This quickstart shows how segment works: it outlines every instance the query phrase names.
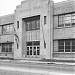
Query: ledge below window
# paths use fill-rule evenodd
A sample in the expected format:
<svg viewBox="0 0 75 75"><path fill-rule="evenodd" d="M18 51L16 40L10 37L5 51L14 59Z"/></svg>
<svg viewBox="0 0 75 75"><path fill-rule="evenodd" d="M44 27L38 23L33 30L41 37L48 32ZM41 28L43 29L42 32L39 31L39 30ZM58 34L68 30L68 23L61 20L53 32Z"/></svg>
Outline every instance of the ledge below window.
<svg viewBox="0 0 75 75"><path fill-rule="evenodd" d="M65 54L69 53L73 53L71 54L75 53L75 52L52 52L55 53L61 53L59 54L64 53L62 54L66 53Z"/></svg>

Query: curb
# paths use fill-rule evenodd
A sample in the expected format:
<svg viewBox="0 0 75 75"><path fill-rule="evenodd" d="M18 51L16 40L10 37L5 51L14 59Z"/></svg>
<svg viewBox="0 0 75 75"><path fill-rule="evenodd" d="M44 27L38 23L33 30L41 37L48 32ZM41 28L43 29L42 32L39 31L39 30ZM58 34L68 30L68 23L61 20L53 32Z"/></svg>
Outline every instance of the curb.
<svg viewBox="0 0 75 75"><path fill-rule="evenodd" d="M34 61L29 61L19 60L19 62L33 63L42 64L59 64L66 65L70 65L74 66L75 64L75 63L67 63L55 62L46 62Z"/></svg>
<svg viewBox="0 0 75 75"><path fill-rule="evenodd" d="M57 64L64 65L68 65L75 66L75 63L67 63L63 62L65 63L61 62L47 62L37 61L33 61L21 60L0 60L2 62L15 62L26 63L30 63L43 64Z"/></svg>

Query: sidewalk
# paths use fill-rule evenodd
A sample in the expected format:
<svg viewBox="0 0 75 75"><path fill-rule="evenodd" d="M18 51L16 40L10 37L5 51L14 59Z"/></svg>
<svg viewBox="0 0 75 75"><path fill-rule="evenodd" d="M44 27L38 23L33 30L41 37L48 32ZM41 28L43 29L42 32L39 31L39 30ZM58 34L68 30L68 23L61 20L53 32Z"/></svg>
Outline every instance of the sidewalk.
<svg viewBox="0 0 75 75"><path fill-rule="evenodd" d="M42 64L59 64L66 65L70 65L75 66L75 63L71 62L73 63L68 62L70 63L66 62L48 62L42 61L38 61L26 60L3 60L5 59L1 60L0 58L0 62L10 62L23 63L29 63Z"/></svg>

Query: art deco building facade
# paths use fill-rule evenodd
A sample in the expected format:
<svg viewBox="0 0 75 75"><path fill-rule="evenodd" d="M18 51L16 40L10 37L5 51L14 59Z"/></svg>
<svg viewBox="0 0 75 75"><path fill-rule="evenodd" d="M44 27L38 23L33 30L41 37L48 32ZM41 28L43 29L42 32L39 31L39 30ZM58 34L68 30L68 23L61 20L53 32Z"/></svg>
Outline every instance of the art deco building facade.
<svg viewBox="0 0 75 75"><path fill-rule="evenodd" d="M14 57L14 59L44 59L42 58L49 59L74 59L75 57L75 1L73 0L67 0L62 2L56 3L55 3L51 0L25 0L20 3L22 4L17 6L15 11L13 15L5 16L0 18L0 56L5 56Z"/></svg>

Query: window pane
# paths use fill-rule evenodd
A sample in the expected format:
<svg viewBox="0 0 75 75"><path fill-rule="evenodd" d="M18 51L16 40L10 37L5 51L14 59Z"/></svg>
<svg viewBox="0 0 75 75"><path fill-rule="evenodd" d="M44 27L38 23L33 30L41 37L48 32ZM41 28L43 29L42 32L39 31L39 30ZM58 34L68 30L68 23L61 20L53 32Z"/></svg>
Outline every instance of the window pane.
<svg viewBox="0 0 75 75"><path fill-rule="evenodd" d="M63 15L61 16L59 16L59 21L63 21L64 17Z"/></svg>
<svg viewBox="0 0 75 75"><path fill-rule="evenodd" d="M33 45L40 45L40 41L35 41L34 40Z"/></svg>
<svg viewBox="0 0 75 75"><path fill-rule="evenodd" d="M72 52L75 52L75 40L72 40Z"/></svg>
<svg viewBox="0 0 75 75"><path fill-rule="evenodd" d="M36 28L39 29L40 27L40 20L36 20Z"/></svg>
<svg viewBox="0 0 75 75"><path fill-rule="evenodd" d="M2 52L5 52L5 48L2 48Z"/></svg>
<svg viewBox="0 0 75 75"><path fill-rule="evenodd" d="M71 22L71 20L66 20L65 22L65 26L70 26Z"/></svg>
<svg viewBox="0 0 75 75"><path fill-rule="evenodd" d="M70 52L71 46L70 47L71 40L65 40L65 52Z"/></svg>
<svg viewBox="0 0 75 75"><path fill-rule="evenodd" d="M32 47L30 47L30 55L32 55Z"/></svg>
<svg viewBox="0 0 75 75"><path fill-rule="evenodd" d="M29 47L27 47L27 55L29 55Z"/></svg>
<svg viewBox="0 0 75 75"><path fill-rule="evenodd" d="M6 46L6 52L9 52L9 50Z"/></svg>
<svg viewBox="0 0 75 75"><path fill-rule="evenodd" d="M63 27L64 25L64 15L60 16L59 17L59 23L58 27Z"/></svg>
<svg viewBox="0 0 75 75"><path fill-rule="evenodd" d="M75 40L72 40L72 45L75 46Z"/></svg>
<svg viewBox="0 0 75 75"><path fill-rule="evenodd" d="M40 47L37 47L37 55L40 55Z"/></svg>
<svg viewBox="0 0 75 75"><path fill-rule="evenodd" d="M9 48L9 52L12 52L12 48Z"/></svg>
<svg viewBox="0 0 75 75"><path fill-rule="evenodd" d="M35 21L31 21L32 29L35 29Z"/></svg>
<svg viewBox="0 0 75 75"><path fill-rule="evenodd" d="M59 49L64 49L64 46L59 46Z"/></svg>
<svg viewBox="0 0 75 75"><path fill-rule="evenodd" d="M71 14L67 15L65 15L65 20L71 20Z"/></svg>
<svg viewBox="0 0 75 75"><path fill-rule="evenodd" d="M59 22L59 27L63 27L64 25L62 21Z"/></svg>
<svg viewBox="0 0 75 75"><path fill-rule="evenodd" d="M31 22L27 22L26 25L26 30L30 30L31 28Z"/></svg>
<svg viewBox="0 0 75 75"><path fill-rule="evenodd" d="M32 42L27 42L27 46L32 46Z"/></svg>
<svg viewBox="0 0 75 75"><path fill-rule="evenodd" d="M6 32L6 26L3 26L3 34L7 33Z"/></svg>
<svg viewBox="0 0 75 75"><path fill-rule="evenodd" d="M65 45L69 45L70 47L70 40L66 40L65 43Z"/></svg>
<svg viewBox="0 0 75 75"><path fill-rule="evenodd" d="M64 49L59 49L59 52L64 52Z"/></svg>
<svg viewBox="0 0 75 75"><path fill-rule="evenodd" d="M64 40L59 40L58 43L58 48L59 52L64 52Z"/></svg>
<svg viewBox="0 0 75 75"><path fill-rule="evenodd" d="M58 43L60 45L64 45L64 40L59 40Z"/></svg>
<svg viewBox="0 0 75 75"><path fill-rule="evenodd" d="M36 55L36 47L34 47L33 52L34 55Z"/></svg>

